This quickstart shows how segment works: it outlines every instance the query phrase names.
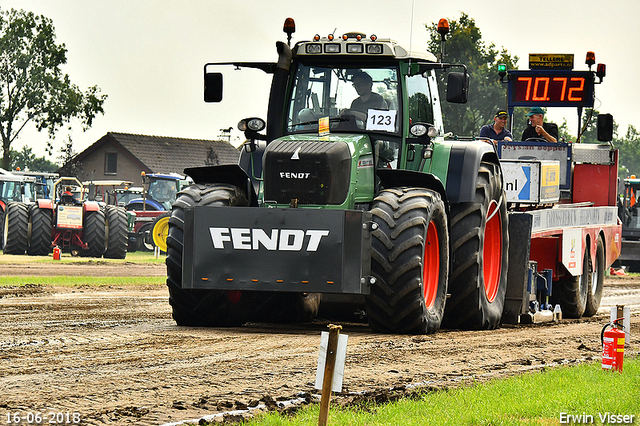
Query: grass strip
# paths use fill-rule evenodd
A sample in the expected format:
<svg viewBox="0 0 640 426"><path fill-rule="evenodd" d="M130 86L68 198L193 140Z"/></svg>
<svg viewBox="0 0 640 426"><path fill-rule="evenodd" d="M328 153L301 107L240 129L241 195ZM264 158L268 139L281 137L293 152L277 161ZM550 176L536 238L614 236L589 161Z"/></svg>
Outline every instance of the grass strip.
<svg viewBox="0 0 640 426"><path fill-rule="evenodd" d="M626 416L627 424L640 424L640 406L637 399L640 394L640 360L629 358L625 360L623 374L602 370L600 363L589 363L571 367L548 368L541 372L528 373L505 379L498 379L470 386L422 394L413 399L407 399L379 406L371 404L346 408L333 405L329 415L329 424L333 426L370 425L417 425L484 425L488 426L509 425L606 424L623 424ZM301 409L294 417L285 417L275 412L259 416L246 424L254 426L297 425L317 425L319 410L318 404Z"/></svg>

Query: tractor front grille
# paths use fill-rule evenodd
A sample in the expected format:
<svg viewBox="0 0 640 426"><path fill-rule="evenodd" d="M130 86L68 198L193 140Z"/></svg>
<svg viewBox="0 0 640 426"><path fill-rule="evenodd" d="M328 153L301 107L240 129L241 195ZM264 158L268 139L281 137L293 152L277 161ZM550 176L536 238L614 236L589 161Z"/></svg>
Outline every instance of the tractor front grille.
<svg viewBox="0 0 640 426"><path fill-rule="evenodd" d="M280 203L289 203L296 198L300 204L311 204L324 205L329 204L338 205L343 203L348 195L350 179L351 157L348 145L342 142L275 140L267 146L264 157L264 191L265 201L276 201Z"/></svg>

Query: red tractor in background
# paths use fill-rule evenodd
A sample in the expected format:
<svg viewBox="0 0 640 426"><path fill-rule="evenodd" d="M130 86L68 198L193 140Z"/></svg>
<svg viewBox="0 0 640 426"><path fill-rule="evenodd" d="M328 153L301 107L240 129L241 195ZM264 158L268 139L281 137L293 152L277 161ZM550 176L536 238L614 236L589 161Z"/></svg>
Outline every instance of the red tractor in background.
<svg viewBox="0 0 640 426"><path fill-rule="evenodd" d="M121 258L126 257L127 238L126 213L122 207L112 206L102 206L96 201L82 201L83 185L75 178L63 177L56 181L53 188L55 200L39 200L29 208L28 217L30 232L27 239L26 250L29 255L48 255L56 245L63 252L90 257Z"/></svg>

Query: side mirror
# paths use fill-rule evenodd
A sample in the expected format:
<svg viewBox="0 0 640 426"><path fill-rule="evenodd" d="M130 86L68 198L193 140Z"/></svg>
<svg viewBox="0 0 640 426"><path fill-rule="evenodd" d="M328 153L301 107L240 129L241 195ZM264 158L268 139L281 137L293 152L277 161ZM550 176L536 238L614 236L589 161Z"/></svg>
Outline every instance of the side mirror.
<svg viewBox="0 0 640 426"><path fill-rule="evenodd" d="M465 72L449 72L447 80L447 95L446 100L451 103L465 103L468 101L469 75Z"/></svg>
<svg viewBox="0 0 640 426"><path fill-rule="evenodd" d="M613 140L613 116L610 114L599 114L597 117L597 137L598 141L605 142L609 142Z"/></svg>
<svg viewBox="0 0 640 426"><path fill-rule="evenodd" d="M222 73L204 73L204 102L221 102L223 95L223 80Z"/></svg>

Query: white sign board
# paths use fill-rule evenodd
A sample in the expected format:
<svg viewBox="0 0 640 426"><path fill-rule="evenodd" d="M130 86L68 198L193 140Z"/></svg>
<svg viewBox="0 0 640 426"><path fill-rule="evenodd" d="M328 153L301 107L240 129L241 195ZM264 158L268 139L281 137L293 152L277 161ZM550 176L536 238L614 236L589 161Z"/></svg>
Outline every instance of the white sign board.
<svg viewBox="0 0 640 426"><path fill-rule="evenodd" d="M582 229L578 228L565 229L562 235L562 262L569 272L574 276L578 276L582 274L583 253L582 240Z"/></svg>
<svg viewBox="0 0 640 426"><path fill-rule="evenodd" d="M376 131L380 131L395 132L395 127L396 116L397 110L384 110L368 109L367 119L366 130Z"/></svg>
<svg viewBox="0 0 640 426"><path fill-rule="evenodd" d="M335 366L332 383L332 392L341 392L344 373L348 335L340 334L338 338ZM320 345L316 379L315 384L315 388L321 390L323 386L324 375L327 351L329 336L329 332L322 332Z"/></svg>

